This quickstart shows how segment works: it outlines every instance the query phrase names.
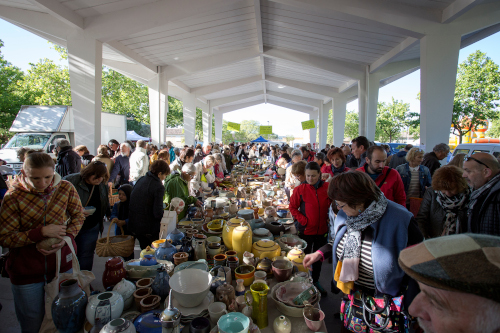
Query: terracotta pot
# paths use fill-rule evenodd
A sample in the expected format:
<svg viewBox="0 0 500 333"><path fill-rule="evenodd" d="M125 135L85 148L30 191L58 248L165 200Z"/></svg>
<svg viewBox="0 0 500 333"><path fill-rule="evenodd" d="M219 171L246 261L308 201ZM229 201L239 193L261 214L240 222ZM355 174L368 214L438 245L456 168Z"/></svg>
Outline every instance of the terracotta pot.
<svg viewBox="0 0 500 333"><path fill-rule="evenodd" d="M136 290L133 295L134 295L135 304L137 309L141 309L141 300L146 297L151 295L152 291L152 288L143 288Z"/></svg>
<svg viewBox="0 0 500 333"><path fill-rule="evenodd" d="M145 288L149 288L153 282L153 279L151 278L144 278L137 281L136 284L137 289Z"/></svg>
<svg viewBox="0 0 500 333"><path fill-rule="evenodd" d="M143 313L157 308L161 305L160 304L161 297L157 295L150 295L145 297L140 301L141 311Z"/></svg>
<svg viewBox="0 0 500 333"><path fill-rule="evenodd" d="M173 255L174 263L175 265L179 265L180 264L187 261L189 257L189 254L185 252L178 252Z"/></svg>
<svg viewBox="0 0 500 333"><path fill-rule="evenodd" d="M103 286L106 289L113 286L117 284L124 278L126 278L126 271L124 267L124 263L122 257L114 257L109 259L108 259L105 265L105 270L102 277Z"/></svg>

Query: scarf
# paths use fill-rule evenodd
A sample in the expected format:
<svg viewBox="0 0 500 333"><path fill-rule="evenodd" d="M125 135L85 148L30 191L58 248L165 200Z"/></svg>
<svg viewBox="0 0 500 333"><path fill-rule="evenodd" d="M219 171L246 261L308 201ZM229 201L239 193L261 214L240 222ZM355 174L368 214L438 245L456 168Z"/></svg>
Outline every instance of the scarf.
<svg viewBox="0 0 500 333"><path fill-rule="evenodd" d="M485 184L478 189L472 192L470 196L470 199L468 207L468 213L469 217L471 215L475 205L477 201L482 195L484 193L488 190L500 180L500 173L499 173L491 179Z"/></svg>
<svg viewBox="0 0 500 333"><path fill-rule="evenodd" d="M459 233L460 227L460 223L458 215L458 212L462 209L467 205L469 199L470 191L468 190L452 197L448 197L440 191L435 191L437 195L436 199L438 203L445 212L445 221L443 229L442 236Z"/></svg>
<svg viewBox="0 0 500 333"><path fill-rule="evenodd" d="M379 220L385 212L387 207L388 201L382 193L380 199L371 203L365 211L356 216L348 216L346 220L347 229L343 252L340 261L342 261L342 266L339 279L343 282L357 281L359 274L359 265L361 253L361 232L369 226Z"/></svg>
<svg viewBox="0 0 500 333"><path fill-rule="evenodd" d="M336 175L344 172L344 171L346 167L344 162L341 167L337 169L337 167L336 169L332 163L331 165L331 169L333 173L333 175Z"/></svg>

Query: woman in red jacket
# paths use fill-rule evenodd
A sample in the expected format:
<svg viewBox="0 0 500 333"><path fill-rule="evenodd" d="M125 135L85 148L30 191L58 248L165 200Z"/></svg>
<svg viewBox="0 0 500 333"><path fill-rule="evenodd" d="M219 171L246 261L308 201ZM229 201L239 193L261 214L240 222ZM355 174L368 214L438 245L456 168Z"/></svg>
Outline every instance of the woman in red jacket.
<svg viewBox="0 0 500 333"><path fill-rule="evenodd" d="M316 162L309 162L305 167L304 172L294 165L292 171L295 176L302 181L302 184L295 188L292 196L290 200L289 208L291 213L294 218L298 234L303 239L308 243L304 253L313 253L328 242L329 209L332 201L328 198L328 185L330 185L321 179L321 169ZM313 264L312 276L314 284L321 293L326 296L326 290L320 285L319 279L322 263L319 261Z"/></svg>
<svg viewBox="0 0 500 333"><path fill-rule="evenodd" d="M324 174L328 174L332 177L350 170L345 164L346 158L341 148L334 148L329 150L327 154L327 158L331 164L329 166L325 166L320 170Z"/></svg>

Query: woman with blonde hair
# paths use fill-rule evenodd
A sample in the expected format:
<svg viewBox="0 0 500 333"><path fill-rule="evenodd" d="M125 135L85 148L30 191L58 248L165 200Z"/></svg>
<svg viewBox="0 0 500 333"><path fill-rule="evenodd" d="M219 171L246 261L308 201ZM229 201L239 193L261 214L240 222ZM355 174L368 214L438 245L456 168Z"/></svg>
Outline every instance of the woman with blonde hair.
<svg viewBox="0 0 500 333"><path fill-rule="evenodd" d="M406 195L406 203L408 210L409 208L410 198L422 198L427 188L431 186L431 182L432 180L430 170L425 166L421 165L423 159L424 153L422 149L414 147L409 150L406 156L407 163L397 166L396 169L399 173L403 182Z"/></svg>

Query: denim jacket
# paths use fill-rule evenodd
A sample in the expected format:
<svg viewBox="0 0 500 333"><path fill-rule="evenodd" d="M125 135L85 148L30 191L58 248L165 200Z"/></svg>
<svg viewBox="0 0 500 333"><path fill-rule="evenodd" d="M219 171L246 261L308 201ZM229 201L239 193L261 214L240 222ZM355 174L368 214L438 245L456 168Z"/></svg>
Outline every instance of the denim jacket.
<svg viewBox="0 0 500 333"><path fill-rule="evenodd" d="M420 194L421 199L425 193L426 187L431 187L431 174L429 170L426 166L419 165L419 172ZM399 165L396 169L400 175L403 182L404 186L405 193L408 193L409 186L411 182L411 173L409 167L409 163L405 163L407 164Z"/></svg>

